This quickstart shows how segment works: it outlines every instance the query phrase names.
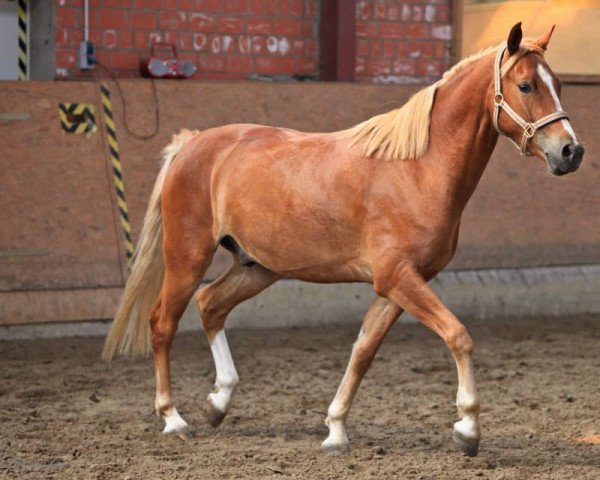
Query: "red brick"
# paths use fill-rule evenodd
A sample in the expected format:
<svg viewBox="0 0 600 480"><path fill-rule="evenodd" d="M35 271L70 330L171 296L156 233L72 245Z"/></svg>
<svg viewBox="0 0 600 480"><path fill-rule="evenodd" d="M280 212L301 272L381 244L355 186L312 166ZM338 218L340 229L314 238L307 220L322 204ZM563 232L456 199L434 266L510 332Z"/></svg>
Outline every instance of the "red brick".
<svg viewBox="0 0 600 480"><path fill-rule="evenodd" d="M58 47L65 47L69 45L69 30L66 28L56 28L55 33L55 46Z"/></svg>
<svg viewBox="0 0 600 480"><path fill-rule="evenodd" d="M381 41L377 40L371 40L370 45L370 56L374 58L381 57L383 56L383 45Z"/></svg>
<svg viewBox="0 0 600 480"><path fill-rule="evenodd" d="M367 56L369 55L370 47L370 41L366 39L358 39L356 45L356 49L357 55L362 56Z"/></svg>
<svg viewBox="0 0 600 480"><path fill-rule="evenodd" d="M139 62L139 54L137 53L128 52L115 50L111 54L111 67L116 68L128 69L133 70L137 70Z"/></svg>
<svg viewBox="0 0 600 480"><path fill-rule="evenodd" d="M179 36L177 32L169 31L164 33L164 41L167 43L173 44L173 45L177 46L179 42ZM167 53L167 49L165 49L165 54Z"/></svg>
<svg viewBox="0 0 600 480"><path fill-rule="evenodd" d="M195 10L202 12L219 13L221 10L221 0L196 0L196 5Z"/></svg>
<svg viewBox="0 0 600 480"><path fill-rule="evenodd" d="M386 6L384 1L378 0L374 5L374 18L380 20L384 20L386 17Z"/></svg>
<svg viewBox="0 0 600 480"><path fill-rule="evenodd" d="M110 49L115 48L117 45L117 33L115 30L109 29L111 30L105 30L102 35L102 47Z"/></svg>
<svg viewBox="0 0 600 480"><path fill-rule="evenodd" d="M380 36L383 38L403 38L404 34L404 25L400 23L380 23Z"/></svg>
<svg viewBox="0 0 600 480"><path fill-rule="evenodd" d="M355 73L358 74L364 73L366 70L366 61L365 57L358 57L356 58L355 69Z"/></svg>
<svg viewBox="0 0 600 480"><path fill-rule="evenodd" d="M235 55L227 55L227 70L233 72L238 72L251 73L253 70L253 59L251 56Z"/></svg>
<svg viewBox="0 0 600 480"><path fill-rule="evenodd" d="M279 35L300 35L302 29L301 24L298 20L290 19L275 19L273 22L273 33Z"/></svg>
<svg viewBox="0 0 600 480"><path fill-rule="evenodd" d="M222 0L221 7L222 14L223 13L228 13L226 14L233 13L235 10L235 3L237 3L233 0Z"/></svg>
<svg viewBox="0 0 600 480"><path fill-rule="evenodd" d="M395 57L397 53L397 42L392 40L387 40L383 42L383 50L382 55L385 57Z"/></svg>
<svg viewBox="0 0 600 480"><path fill-rule="evenodd" d="M215 32L217 23L215 17L213 16L202 13L195 13L190 15L189 23L192 30L204 32Z"/></svg>
<svg viewBox="0 0 600 480"><path fill-rule="evenodd" d="M93 25L96 27L105 29L108 28L112 28L117 29L126 27L126 10L108 9L99 9L97 12L97 25Z"/></svg>
<svg viewBox="0 0 600 480"><path fill-rule="evenodd" d="M272 22L270 19L260 18L250 18L246 20L246 33L263 33L267 34L272 32Z"/></svg>
<svg viewBox="0 0 600 480"><path fill-rule="evenodd" d="M417 63L417 74L421 76L434 77L441 76L444 70L441 62L437 60L423 59L419 59Z"/></svg>
<svg viewBox="0 0 600 480"><path fill-rule="evenodd" d="M133 44L135 48L141 50L145 51L148 49L149 45L148 32L138 30L134 32L133 37Z"/></svg>
<svg viewBox="0 0 600 480"><path fill-rule="evenodd" d="M176 30L185 29L187 24L186 14L182 12L176 12L162 11L159 16L159 28L165 30Z"/></svg>
<svg viewBox="0 0 600 480"><path fill-rule="evenodd" d="M179 0L178 3L178 9L183 11L190 12L194 11L195 7L195 0Z"/></svg>
<svg viewBox="0 0 600 480"><path fill-rule="evenodd" d="M370 2L363 1L358 3L358 12L357 18L363 20L368 20L372 18L373 16L373 4Z"/></svg>
<svg viewBox="0 0 600 480"><path fill-rule="evenodd" d="M57 48L55 51L56 55L55 57L56 61L56 67L61 68L67 68L75 66L76 62L77 52L73 49L62 49Z"/></svg>
<svg viewBox="0 0 600 480"><path fill-rule="evenodd" d="M189 32L182 32L178 35L180 36L179 45L180 49L184 51L189 51L193 50L193 38L191 33Z"/></svg>
<svg viewBox="0 0 600 480"><path fill-rule="evenodd" d="M247 54L251 53L252 45L252 39L250 36L244 35L240 35L238 38L238 51L243 54Z"/></svg>
<svg viewBox="0 0 600 480"><path fill-rule="evenodd" d="M290 11L289 13L294 16L301 17L304 15L304 1L302 0L289 0L290 6Z"/></svg>
<svg viewBox="0 0 600 480"><path fill-rule="evenodd" d="M294 39L292 43L292 52L296 55L303 55L305 46L305 43L303 39Z"/></svg>
<svg viewBox="0 0 600 480"><path fill-rule="evenodd" d="M310 39L306 40L306 45L305 54L309 56L315 57L318 53L319 45L317 41L313 39Z"/></svg>
<svg viewBox="0 0 600 480"><path fill-rule="evenodd" d="M226 66L226 56L222 55L203 54L199 54L198 59L199 69L203 71L219 71L221 72L226 71L225 64Z"/></svg>
<svg viewBox="0 0 600 480"><path fill-rule="evenodd" d="M318 14L318 5L317 0L306 0L307 4L305 10L305 14L307 17L316 18Z"/></svg>
<svg viewBox="0 0 600 480"><path fill-rule="evenodd" d="M107 7L130 7L134 4L133 0L103 0L103 5Z"/></svg>
<svg viewBox="0 0 600 480"><path fill-rule="evenodd" d="M130 14L130 26L135 29L157 29L157 16L155 12L141 11L132 11Z"/></svg>
<svg viewBox="0 0 600 480"><path fill-rule="evenodd" d="M399 19L400 17L400 9L399 5L393 4L392 5L388 5L386 18L391 21L395 21Z"/></svg>
<svg viewBox="0 0 600 480"><path fill-rule="evenodd" d="M359 37L377 37L379 30L379 22L369 21L368 22L364 21L356 21L356 35Z"/></svg>
<svg viewBox="0 0 600 480"><path fill-rule="evenodd" d="M57 26L62 27L79 27L79 18L81 14L79 10L74 8L57 7L56 12L56 22Z"/></svg>
<svg viewBox="0 0 600 480"><path fill-rule="evenodd" d="M438 58L447 58L449 55L449 46L446 42L442 41L435 41L434 44L434 56Z"/></svg>
<svg viewBox="0 0 600 480"><path fill-rule="evenodd" d="M293 58L288 57L260 56L255 57L255 69L256 73L269 74L294 74L294 62Z"/></svg>
<svg viewBox="0 0 600 480"><path fill-rule="evenodd" d="M319 72L317 62L313 59L303 57L298 60L295 73L306 74L313 74L317 75Z"/></svg>
<svg viewBox="0 0 600 480"><path fill-rule="evenodd" d="M251 0L237 0L235 8L236 13L240 13L243 14L250 12L250 6Z"/></svg>
<svg viewBox="0 0 600 480"><path fill-rule="evenodd" d="M313 34L313 30L315 26L315 22L314 22L310 20L305 20L301 22L301 35L307 37L312 36Z"/></svg>
<svg viewBox="0 0 600 480"><path fill-rule="evenodd" d="M256 54L260 54L261 53L266 52L266 38L263 36L253 36L252 39L252 52Z"/></svg>
<svg viewBox="0 0 600 480"><path fill-rule="evenodd" d="M80 43L83 39L84 34L82 30L78 28L79 29L70 29L69 32L69 41L70 45L78 48Z"/></svg>
<svg viewBox="0 0 600 480"><path fill-rule="evenodd" d="M392 67L392 72L397 75L414 75L416 72L416 60L401 59L393 60Z"/></svg>
<svg viewBox="0 0 600 480"><path fill-rule="evenodd" d="M369 59L368 64L368 72L373 75L390 74L391 72L391 61L388 59Z"/></svg>
<svg viewBox="0 0 600 480"><path fill-rule="evenodd" d="M117 33L118 41L117 43L119 48L129 49L134 47L133 42L133 31L125 30L118 30Z"/></svg>
<svg viewBox="0 0 600 480"><path fill-rule="evenodd" d="M406 25L406 30L405 34L406 38L413 39L420 39L429 37L429 27L427 24L419 23L412 23Z"/></svg>
<svg viewBox="0 0 600 480"><path fill-rule="evenodd" d="M218 19L218 31L224 33L242 33L243 29L243 22L242 18L238 17L223 17Z"/></svg>
<svg viewBox="0 0 600 480"><path fill-rule="evenodd" d="M199 33L195 33L193 36L193 49L197 51L204 51L207 47L207 37L205 34Z"/></svg>

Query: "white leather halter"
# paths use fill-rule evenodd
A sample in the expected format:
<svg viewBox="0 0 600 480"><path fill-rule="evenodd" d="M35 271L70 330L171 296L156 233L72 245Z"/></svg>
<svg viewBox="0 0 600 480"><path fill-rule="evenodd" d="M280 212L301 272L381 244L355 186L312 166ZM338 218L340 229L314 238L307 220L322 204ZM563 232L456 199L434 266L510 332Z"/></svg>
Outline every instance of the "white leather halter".
<svg viewBox="0 0 600 480"><path fill-rule="evenodd" d="M533 155L528 151L527 146L529 141L535 134L537 130L549 124L561 119L568 119L569 117L565 111L557 111L545 116L534 122L527 122L507 104L502 93L502 84L501 82L502 74L501 70L503 55L507 47L500 48L497 54L494 67L494 82L495 86L493 123L498 133L508 137L524 157ZM501 108L523 129L523 137L521 145L518 144L499 129L498 120Z"/></svg>

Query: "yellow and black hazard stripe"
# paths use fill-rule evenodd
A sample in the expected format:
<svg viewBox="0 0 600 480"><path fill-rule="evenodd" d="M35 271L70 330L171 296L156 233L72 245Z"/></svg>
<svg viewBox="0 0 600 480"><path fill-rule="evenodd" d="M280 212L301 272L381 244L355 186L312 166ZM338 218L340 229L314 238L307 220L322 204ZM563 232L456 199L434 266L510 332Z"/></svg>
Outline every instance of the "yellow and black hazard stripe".
<svg viewBox="0 0 600 480"><path fill-rule="evenodd" d="M63 132L79 134L96 132L97 128L94 113L94 108L92 104L80 103L59 103L59 116Z"/></svg>
<svg viewBox="0 0 600 480"><path fill-rule="evenodd" d="M125 196L125 189L120 158L115 125L113 116L109 90L105 84L101 83L100 87L102 104L108 144L109 149L114 181L116 189L118 206L126 243L126 255L129 262L132 259L134 248L131 236L131 230Z"/></svg>
<svg viewBox="0 0 600 480"><path fill-rule="evenodd" d="M27 0L18 0L17 6L18 14L18 78L23 81L28 79L28 40L27 31L28 27L27 23Z"/></svg>

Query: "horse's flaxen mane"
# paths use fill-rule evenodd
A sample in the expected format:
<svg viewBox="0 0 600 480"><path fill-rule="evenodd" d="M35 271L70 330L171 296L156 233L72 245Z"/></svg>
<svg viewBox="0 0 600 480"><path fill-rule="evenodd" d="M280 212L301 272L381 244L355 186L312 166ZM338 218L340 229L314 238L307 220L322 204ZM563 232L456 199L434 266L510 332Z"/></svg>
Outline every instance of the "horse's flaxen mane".
<svg viewBox="0 0 600 480"><path fill-rule="evenodd" d="M501 45L497 45L482 50L462 60L444 73L440 80L414 94L406 104L399 108L386 113L375 116L351 128L338 132L342 137L351 139L354 144L365 139L364 155L388 160L415 159L426 153L429 145L429 132L431 113L437 88L453 79L469 65L489 55L497 52ZM518 59L527 52L534 52L543 55L543 51L530 40L524 40L521 45L519 53L511 56L502 69L502 75L506 74Z"/></svg>

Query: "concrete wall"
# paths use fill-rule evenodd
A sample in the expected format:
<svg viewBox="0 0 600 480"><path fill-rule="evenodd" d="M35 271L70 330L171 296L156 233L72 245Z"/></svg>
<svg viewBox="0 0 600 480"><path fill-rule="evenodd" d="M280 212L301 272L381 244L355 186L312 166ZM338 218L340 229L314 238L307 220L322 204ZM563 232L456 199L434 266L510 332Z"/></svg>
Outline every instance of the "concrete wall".
<svg viewBox="0 0 600 480"><path fill-rule="evenodd" d="M58 102L86 102L96 104L96 116L100 119L98 84L91 82L1 82L0 91L1 113L28 114L29 120L1 122L0 143L3 147L0 231L0 323L99 318L110 316L125 277L124 246L115 208L115 195L102 130L90 136L64 134L60 128L57 111ZM548 177L541 161L521 157L502 139L464 216L459 250L451 269L525 267L600 263L600 229L598 225L600 199L598 155L600 140L594 132L599 120L596 105L600 104L600 86L564 86L564 104L572 117L573 125L587 145L587 158L578 173L562 178ZM404 102L415 89L409 87L339 84L308 84L220 83L157 81L161 115L160 133L150 141L139 141L125 134L116 90L112 86L128 201L135 239L139 230L147 199L158 169L157 155L172 133L183 127L201 129L233 122L253 122L291 127L309 131L330 131L346 127ZM140 133L152 131L154 109L149 81L131 80L123 82L130 127ZM207 277L213 279L229 260L220 253Z"/></svg>

